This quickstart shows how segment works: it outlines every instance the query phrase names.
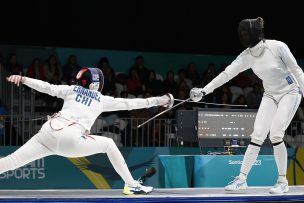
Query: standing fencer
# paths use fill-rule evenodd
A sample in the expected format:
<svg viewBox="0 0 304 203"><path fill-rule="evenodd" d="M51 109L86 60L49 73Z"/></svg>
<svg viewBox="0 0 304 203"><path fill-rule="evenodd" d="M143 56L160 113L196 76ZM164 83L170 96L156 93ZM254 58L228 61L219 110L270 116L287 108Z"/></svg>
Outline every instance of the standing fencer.
<svg viewBox="0 0 304 203"><path fill-rule="evenodd" d="M23 83L29 87L41 92L64 99L62 110L55 114L42 126L41 130L15 152L1 159L0 160L0 174L9 170L13 170L37 159L51 155L59 155L67 157L80 157L87 156L98 153L106 153L115 170L125 182L123 193L127 195L132 194L143 194L151 192L154 188L141 185L139 182L134 180L128 168L122 155L112 139L105 137L88 134L90 129L96 119L102 112L122 110L128 110L144 108L148 108L154 106L169 106L173 104L174 100L172 95L168 94L161 97L153 97L145 99L129 99L115 98L101 94L104 82L103 74L101 70L96 68L83 68L78 73L76 77L77 81L77 85L70 86L66 85L52 85L46 82L30 78L17 75L13 75L7 78L8 81L17 84Z"/></svg>
<svg viewBox="0 0 304 203"><path fill-rule="evenodd" d="M264 39L264 23L263 18L259 17L255 19L248 19L242 20L239 24L238 31L239 37L241 42L246 48L229 66L208 84L203 88L193 88L190 93L190 97L197 101L201 99L203 95L209 94L244 70L251 68L256 75L262 80L265 92L258 111L254 125L254 129L251 135L251 141L245 153L239 176L226 186L224 190L231 191L246 189L247 185L246 179L249 172L259 153L261 146L270 131L270 139L273 145L274 155L279 174L276 184L270 189L270 193L287 193L289 189L286 177L287 167L287 151L283 139L285 131L292 119L300 103L302 96L301 90L304 90L304 75L302 70L298 65L294 57L286 44L280 41Z"/></svg>

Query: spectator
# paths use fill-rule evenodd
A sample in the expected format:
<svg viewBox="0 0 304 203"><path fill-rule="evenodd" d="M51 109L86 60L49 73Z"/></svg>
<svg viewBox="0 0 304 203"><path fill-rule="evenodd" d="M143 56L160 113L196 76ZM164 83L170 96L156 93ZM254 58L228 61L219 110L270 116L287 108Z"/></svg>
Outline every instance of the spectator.
<svg viewBox="0 0 304 203"><path fill-rule="evenodd" d="M127 91L127 84L129 76L128 74L124 73L120 73L116 75L115 79L116 83L115 82L116 95L122 95L120 94L124 91Z"/></svg>
<svg viewBox="0 0 304 203"><path fill-rule="evenodd" d="M134 65L131 69L131 70L135 69L137 72L142 83L143 83L143 82L148 80L148 76L149 72L147 67L144 66L144 60L143 56L137 56L135 60L135 64Z"/></svg>
<svg viewBox="0 0 304 203"><path fill-rule="evenodd" d="M111 70L112 68L110 65L109 61L107 57L104 57L100 58L100 59L97 67L103 71L103 72L107 71L105 70L110 68Z"/></svg>
<svg viewBox="0 0 304 203"><path fill-rule="evenodd" d="M165 79L163 83L164 89L165 90L169 93L171 93L175 98L177 95L177 87L178 89L176 81L174 79L174 72L170 70L171 71L168 71Z"/></svg>
<svg viewBox="0 0 304 203"><path fill-rule="evenodd" d="M239 95L236 99L234 103L234 105L247 105L246 97L243 95ZM238 108L240 107L236 107L234 108Z"/></svg>
<svg viewBox="0 0 304 203"><path fill-rule="evenodd" d="M199 85L200 83L200 76L198 72L196 70L196 64L192 62L188 64L187 69L187 78L188 78L192 81L192 85L195 86Z"/></svg>
<svg viewBox="0 0 304 203"><path fill-rule="evenodd" d="M162 82L161 81L156 79L156 74L154 70L150 70L149 73L149 77L147 81L146 82L145 87L146 92L150 92L152 96L157 96L162 94L163 92Z"/></svg>
<svg viewBox="0 0 304 203"><path fill-rule="evenodd" d="M219 90L220 91L216 91L216 99L217 103L231 104L232 102L232 94L228 85L226 84L222 86Z"/></svg>
<svg viewBox="0 0 304 203"><path fill-rule="evenodd" d="M112 94L116 94L115 89L116 91L115 78L115 73L113 69L110 65L109 61L107 57L102 57L99 62L98 64L98 68L101 69L104 74L104 87L102 93L106 95Z"/></svg>
<svg viewBox="0 0 304 203"><path fill-rule="evenodd" d="M177 98L183 100L184 100L188 99L189 95L189 90L181 89L179 89L178 92ZM186 102L182 104L175 109L176 110L183 110L187 109L188 110L192 109L192 105L190 103Z"/></svg>
<svg viewBox="0 0 304 203"><path fill-rule="evenodd" d="M36 58L33 59L31 64L27 71L26 75L29 77L41 80L45 80L45 75L43 65L41 63L40 59L36 57Z"/></svg>
<svg viewBox="0 0 304 203"><path fill-rule="evenodd" d="M132 94L137 97L138 95L143 94L143 91L140 79L138 74L136 70L137 69L132 69L130 72L130 74L127 84L128 93L131 94Z"/></svg>
<svg viewBox="0 0 304 203"><path fill-rule="evenodd" d="M115 74L112 68L108 67L109 68L105 68L103 74L104 72L104 87L102 91L103 94L108 95L115 95L116 97L116 83Z"/></svg>
<svg viewBox="0 0 304 203"><path fill-rule="evenodd" d="M232 103L231 100L232 100L231 95L230 95L227 93L223 93L221 96L220 100L219 101L220 104L231 104ZM220 106L223 108L232 108L229 106Z"/></svg>
<svg viewBox="0 0 304 203"><path fill-rule="evenodd" d="M183 69L182 68L179 72L178 85L178 91L181 90L181 89L189 92L192 87L192 82L188 79L186 77L186 71Z"/></svg>
<svg viewBox="0 0 304 203"><path fill-rule="evenodd" d="M9 55L7 66L6 67L8 76L9 75L18 75L23 74L23 69L21 65L17 63L17 58L16 54L13 53Z"/></svg>
<svg viewBox="0 0 304 203"><path fill-rule="evenodd" d="M235 86L242 87L240 88L245 88L251 85L251 79L247 74L246 72L242 72L240 73L235 77L232 79L232 84Z"/></svg>
<svg viewBox="0 0 304 203"><path fill-rule="evenodd" d="M258 83L257 83L253 85L253 89L252 91L248 93L247 97L248 105L249 108L258 109L259 105L260 105L263 95L263 91L261 85Z"/></svg>
<svg viewBox="0 0 304 203"><path fill-rule="evenodd" d="M77 57L74 55L70 55L68 59L68 63L63 66L63 77L62 79L66 84L71 85L75 80L76 76L78 72L81 68L81 67L77 62Z"/></svg>
<svg viewBox="0 0 304 203"><path fill-rule="evenodd" d="M217 74L216 71L215 64L213 63L209 63L207 68L205 72L203 73L202 77L202 81L204 86L210 82L211 80L215 78Z"/></svg>
<svg viewBox="0 0 304 203"><path fill-rule="evenodd" d="M52 83L50 82L55 81L59 79L60 81L62 78L62 72L61 68L58 63L55 55L50 55L47 62L44 66L45 75L46 79L46 81Z"/></svg>

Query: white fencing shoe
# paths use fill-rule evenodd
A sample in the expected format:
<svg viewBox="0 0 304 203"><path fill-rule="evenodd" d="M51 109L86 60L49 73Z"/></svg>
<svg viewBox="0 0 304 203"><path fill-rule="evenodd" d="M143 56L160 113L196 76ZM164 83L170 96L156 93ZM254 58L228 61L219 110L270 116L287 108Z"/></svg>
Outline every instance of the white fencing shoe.
<svg viewBox="0 0 304 203"><path fill-rule="evenodd" d="M288 182L287 180L285 181L279 181L275 184L273 188L271 188L269 192L272 194L280 194L287 193L289 190Z"/></svg>
<svg viewBox="0 0 304 203"><path fill-rule="evenodd" d="M243 190L247 189L248 186L247 185L246 178L245 180L240 178L238 175L236 178L235 176L235 179L229 183L228 184L224 189L227 191L234 191Z"/></svg>
<svg viewBox="0 0 304 203"><path fill-rule="evenodd" d="M134 185L129 185L125 184L123 192L123 194L128 195L147 194L153 191L153 187L149 186L145 186L141 185L138 181L135 181Z"/></svg>

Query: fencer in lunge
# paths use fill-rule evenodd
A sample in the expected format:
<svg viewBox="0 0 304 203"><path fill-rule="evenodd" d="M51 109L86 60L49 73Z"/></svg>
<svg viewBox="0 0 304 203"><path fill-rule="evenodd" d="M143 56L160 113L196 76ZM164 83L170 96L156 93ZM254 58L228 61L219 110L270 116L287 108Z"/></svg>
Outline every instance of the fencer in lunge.
<svg viewBox="0 0 304 203"><path fill-rule="evenodd" d="M7 81L17 84L23 83L29 87L41 92L64 99L64 103L62 109L51 117L48 121L44 123L40 131L27 142L12 154L0 159L0 174L9 170L13 170L37 159L51 155L59 155L67 157L80 157L87 156L98 153L106 153L115 170L125 182L123 193L127 195L132 194L144 194L152 191L154 187L143 186L138 181L134 180L128 168L122 155L112 139L100 136L90 135L89 131L95 120L102 112L122 110L128 110L144 108L148 108L154 106L168 106L172 105L174 101L173 97L169 94L159 97L153 97L145 99L128 99L116 98L102 95L101 91L103 87L103 74L101 70L96 68L86 68L80 70L76 77L77 81L77 85L70 86L66 85L52 85L46 82L30 78L17 75L13 75L7 78Z"/></svg>
<svg viewBox="0 0 304 203"><path fill-rule="evenodd" d="M251 68L256 75L263 81L263 86L265 91L259 108L257 113L253 131L251 135L251 141L245 153L239 175L225 187L225 190L232 191L246 189L247 185L246 179L249 172L259 153L260 148L268 134L273 146L274 156L278 170L278 178L276 184L270 189L270 193L274 193L278 194L288 192L289 189L286 177L287 167L287 151L283 139L285 131L292 119L299 105L302 98L302 90L304 90L304 75L302 70L298 65L293 55L286 44L280 41L274 40L269 40L264 38L264 20L260 17L253 19L248 19L242 20L239 24L238 31L239 37L241 42L246 48L229 66L208 84L203 88L193 88L189 95L196 101L201 99L203 95L209 94L244 70Z"/></svg>

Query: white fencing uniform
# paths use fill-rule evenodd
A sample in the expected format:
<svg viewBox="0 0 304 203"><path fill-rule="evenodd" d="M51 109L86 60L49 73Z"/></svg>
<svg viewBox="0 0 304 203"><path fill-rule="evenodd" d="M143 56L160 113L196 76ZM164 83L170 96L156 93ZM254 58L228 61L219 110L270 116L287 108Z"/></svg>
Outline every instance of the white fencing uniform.
<svg viewBox="0 0 304 203"><path fill-rule="evenodd" d="M95 120L102 112L121 110L128 110L146 108L159 105L159 97L155 97L146 99L129 99L115 98L107 96L103 96L100 92L86 89L80 86L54 85L38 80L29 78L25 78L24 84L38 91L64 99L64 103L61 111L56 114L44 124L39 132L35 135L26 143L16 151L4 158L0 159L0 174L6 171L15 169L37 159L50 155L59 155L67 157L80 157L87 156L98 153L107 153L108 157L118 174L122 177L126 184L132 185L134 181L119 150L112 139L100 136L89 135L89 131Z"/></svg>
<svg viewBox="0 0 304 203"><path fill-rule="evenodd" d="M288 184L286 179L287 165L287 152L286 147L283 141L284 133L292 119L301 101L302 95L302 90L304 90L304 74L286 44L282 42L274 40L262 40L255 46L244 50L228 67L201 90L194 90L204 92L207 94L213 92L214 89L222 85L234 77L241 72L251 68L256 75L263 81L263 85L265 92L258 111L254 125L254 129L251 135L251 142L246 151L240 171L240 174L233 183L225 187L226 190L233 190L241 188L239 183L246 179L248 174L260 151L260 147L269 133L270 139L273 144L275 161L276 161L279 176L278 181L284 185ZM282 192L282 189L278 190L278 183L271 191ZM285 187L284 192L289 191Z"/></svg>
<svg viewBox="0 0 304 203"><path fill-rule="evenodd" d="M285 132L301 101L301 92L298 86L304 91L304 73L297 63L286 44L282 42L274 40L261 40L255 47L246 49L221 73L204 88L206 94L213 92L213 90L227 82L241 72L251 68L256 75L263 81L263 85L265 92L259 109L257 115L254 126L254 130L251 136L254 143L261 145L270 130L270 138L273 143L281 142Z"/></svg>

